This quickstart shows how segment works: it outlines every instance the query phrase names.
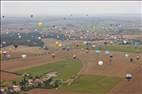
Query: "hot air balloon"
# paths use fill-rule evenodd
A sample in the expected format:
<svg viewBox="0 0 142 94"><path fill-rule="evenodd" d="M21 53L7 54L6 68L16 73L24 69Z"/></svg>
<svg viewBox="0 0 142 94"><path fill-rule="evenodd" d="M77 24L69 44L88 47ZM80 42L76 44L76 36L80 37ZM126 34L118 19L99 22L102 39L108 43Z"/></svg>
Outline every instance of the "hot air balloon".
<svg viewBox="0 0 142 94"><path fill-rule="evenodd" d="M111 55L108 57L113 58L113 56Z"/></svg>
<svg viewBox="0 0 142 94"><path fill-rule="evenodd" d="M137 62L140 58L140 56L136 56Z"/></svg>
<svg viewBox="0 0 142 94"><path fill-rule="evenodd" d="M123 40L123 44L127 44L128 42L125 40Z"/></svg>
<svg viewBox="0 0 142 94"><path fill-rule="evenodd" d="M6 34L9 34L9 32L6 32Z"/></svg>
<svg viewBox="0 0 142 94"><path fill-rule="evenodd" d="M5 59L6 57L7 59L8 52L7 51L3 51L2 53Z"/></svg>
<svg viewBox="0 0 142 94"><path fill-rule="evenodd" d="M6 41L3 41L2 44L5 45L6 43Z"/></svg>
<svg viewBox="0 0 142 94"><path fill-rule="evenodd" d="M105 52L106 55L110 54L110 53L107 49Z"/></svg>
<svg viewBox="0 0 142 94"><path fill-rule="evenodd" d="M4 51L2 52L4 59L9 59L11 56L7 51Z"/></svg>
<svg viewBox="0 0 142 94"><path fill-rule="evenodd" d="M89 50L84 51L87 53L89 53Z"/></svg>
<svg viewBox="0 0 142 94"><path fill-rule="evenodd" d="M58 47L62 47L62 43L60 43L59 42Z"/></svg>
<svg viewBox="0 0 142 94"><path fill-rule="evenodd" d="M97 45L92 45L93 48L97 47L95 46Z"/></svg>
<svg viewBox="0 0 142 94"><path fill-rule="evenodd" d="M27 55L25 54L23 54L21 55L22 59L26 59L27 57Z"/></svg>
<svg viewBox="0 0 142 94"><path fill-rule="evenodd" d="M104 45L107 45L107 42L105 40Z"/></svg>
<svg viewBox="0 0 142 94"><path fill-rule="evenodd" d="M44 24L42 23L44 22L38 22L37 24L38 28L42 28Z"/></svg>
<svg viewBox="0 0 142 94"><path fill-rule="evenodd" d="M18 45L16 44L12 45L15 47L13 48L18 48Z"/></svg>
<svg viewBox="0 0 142 94"><path fill-rule="evenodd" d="M6 16L2 16L3 20L5 17Z"/></svg>
<svg viewBox="0 0 142 94"><path fill-rule="evenodd" d="M55 58L55 54L53 52L52 54L52 58L54 59Z"/></svg>
<svg viewBox="0 0 142 94"><path fill-rule="evenodd" d="M98 61L98 65L101 66L105 63L102 61Z"/></svg>
<svg viewBox="0 0 142 94"><path fill-rule="evenodd" d="M76 55L74 53L73 58L74 59L76 59Z"/></svg>
<svg viewBox="0 0 142 94"><path fill-rule="evenodd" d="M86 44L89 42L85 41L83 43L84 45L88 45Z"/></svg>
<svg viewBox="0 0 142 94"><path fill-rule="evenodd" d="M133 58L130 58L130 62L133 62Z"/></svg>
<svg viewBox="0 0 142 94"><path fill-rule="evenodd" d="M41 37L38 37L39 40L41 40Z"/></svg>
<svg viewBox="0 0 142 94"><path fill-rule="evenodd" d="M32 14L29 16L32 18L35 16Z"/></svg>
<svg viewBox="0 0 142 94"><path fill-rule="evenodd" d="M125 53L125 57L128 57L130 55L126 54Z"/></svg>
<svg viewBox="0 0 142 94"><path fill-rule="evenodd" d="M97 53L95 54L98 54L102 51L99 50L94 51Z"/></svg>
<svg viewBox="0 0 142 94"><path fill-rule="evenodd" d="M133 77L131 73L127 73L125 77L129 82Z"/></svg>
<svg viewBox="0 0 142 94"><path fill-rule="evenodd" d="M57 47L59 44L59 42L57 41L55 43Z"/></svg>

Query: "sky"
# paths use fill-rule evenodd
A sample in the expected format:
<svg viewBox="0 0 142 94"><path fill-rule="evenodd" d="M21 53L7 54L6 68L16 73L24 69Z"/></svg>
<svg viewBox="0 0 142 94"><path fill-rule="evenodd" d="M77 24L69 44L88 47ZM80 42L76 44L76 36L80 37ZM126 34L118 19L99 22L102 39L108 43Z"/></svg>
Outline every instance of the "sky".
<svg viewBox="0 0 142 94"><path fill-rule="evenodd" d="M90 15L94 15L111 14L142 14L142 1L2 1L1 4L1 14L7 16L26 16L31 14L40 16L53 15L71 15L69 14L76 15L86 15L86 14Z"/></svg>

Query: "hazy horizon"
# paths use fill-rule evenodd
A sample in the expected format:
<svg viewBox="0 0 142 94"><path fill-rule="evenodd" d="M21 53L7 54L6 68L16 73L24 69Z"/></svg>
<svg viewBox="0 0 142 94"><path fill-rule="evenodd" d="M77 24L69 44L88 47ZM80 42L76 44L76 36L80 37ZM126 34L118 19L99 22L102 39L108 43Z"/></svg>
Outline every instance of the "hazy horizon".
<svg viewBox="0 0 142 94"><path fill-rule="evenodd" d="M123 14L131 16L136 15L142 16L141 15L142 10L141 8L142 2L140 1L2 1L1 4L1 15L8 16L26 16L26 17L32 14L38 16L69 16L71 13L73 17L74 16L83 16L87 15L92 16L106 15L107 16L113 15L120 16Z"/></svg>

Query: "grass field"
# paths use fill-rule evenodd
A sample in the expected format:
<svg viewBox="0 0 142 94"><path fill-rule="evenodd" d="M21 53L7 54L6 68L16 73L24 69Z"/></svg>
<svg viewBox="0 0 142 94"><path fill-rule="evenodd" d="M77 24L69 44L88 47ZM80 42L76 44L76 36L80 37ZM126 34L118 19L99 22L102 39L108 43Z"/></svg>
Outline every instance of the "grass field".
<svg viewBox="0 0 142 94"><path fill-rule="evenodd" d="M115 44L111 45L110 44L106 46L100 46L100 47L96 49L102 50L116 51L122 52L135 53L142 53L142 46L140 46L136 48L134 46L130 45L119 45ZM84 48L88 47L84 45L79 46L81 47L75 47L74 45L74 48ZM90 46L87 46L91 49L95 50L96 48L90 48Z"/></svg>
<svg viewBox="0 0 142 94"><path fill-rule="evenodd" d="M142 46L141 46L137 48L134 47L129 45L110 45L106 46L106 50L107 49L111 51L118 51L123 52L136 53L142 53Z"/></svg>
<svg viewBox="0 0 142 94"><path fill-rule="evenodd" d="M63 61L59 61L55 63L51 63L49 64L43 65L36 67L31 68L20 71L22 73L27 72L25 73L30 73L34 76L38 76L48 72L52 72L50 71L54 72L57 72L58 74L58 76L59 78L64 80L69 78L73 76L80 71L80 70L82 66L82 65L79 61L75 60L67 60Z"/></svg>
<svg viewBox="0 0 142 94"><path fill-rule="evenodd" d="M69 91L80 92L84 92L94 94L105 94L109 91L120 81L121 81L121 78L117 77L100 76L97 75L82 75L71 84L73 85L68 86L64 86L60 88L60 90Z"/></svg>

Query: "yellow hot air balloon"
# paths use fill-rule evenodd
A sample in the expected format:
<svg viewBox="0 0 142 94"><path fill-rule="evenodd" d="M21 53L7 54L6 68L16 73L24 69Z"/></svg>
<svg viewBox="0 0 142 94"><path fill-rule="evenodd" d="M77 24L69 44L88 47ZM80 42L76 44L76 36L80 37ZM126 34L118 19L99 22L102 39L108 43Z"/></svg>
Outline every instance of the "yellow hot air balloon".
<svg viewBox="0 0 142 94"><path fill-rule="evenodd" d="M43 22L39 22L37 23L38 27L43 27Z"/></svg>
<svg viewBox="0 0 142 94"><path fill-rule="evenodd" d="M62 43L60 43L59 42L58 47L62 47Z"/></svg>
<svg viewBox="0 0 142 94"><path fill-rule="evenodd" d="M58 41L55 42L56 46L60 43Z"/></svg>

